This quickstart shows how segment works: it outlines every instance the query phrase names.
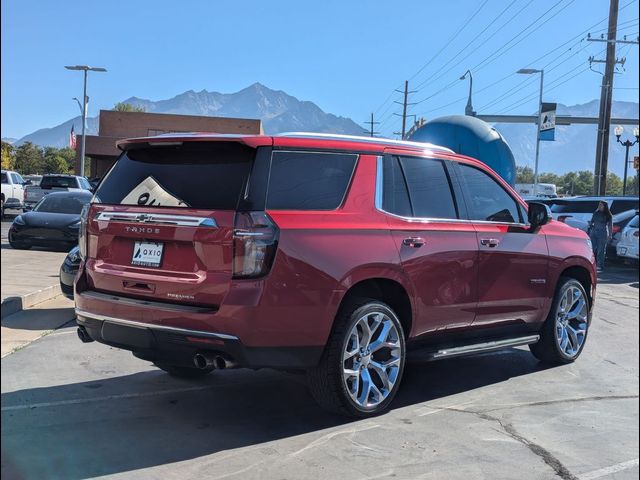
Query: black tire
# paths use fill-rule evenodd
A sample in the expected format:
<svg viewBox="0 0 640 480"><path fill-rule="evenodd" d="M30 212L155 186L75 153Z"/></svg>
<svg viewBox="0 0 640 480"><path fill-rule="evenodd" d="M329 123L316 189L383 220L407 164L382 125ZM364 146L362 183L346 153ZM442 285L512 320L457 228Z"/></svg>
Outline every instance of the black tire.
<svg viewBox="0 0 640 480"><path fill-rule="evenodd" d="M336 317L333 331L328 341L318 366L307 371L307 380L310 391L319 405L325 410L345 416L363 418L381 414L387 409L397 393L402 377L406 356L405 338L401 323L393 310L387 305L375 299L359 298L350 301L342 307ZM343 352L345 348L348 336L355 324L365 315L374 311L378 311L388 316L397 329L401 350L399 367L395 382L385 399L373 408L363 408L353 401L346 388L343 378Z"/></svg>
<svg viewBox="0 0 640 480"><path fill-rule="evenodd" d="M214 370L212 369L208 370L204 369L200 369L195 367L189 367L172 365L161 363L154 362L155 366L166 372L170 375L178 378L193 379L197 379L202 378L206 376Z"/></svg>
<svg viewBox="0 0 640 480"><path fill-rule="evenodd" d="M529 345L530 350L533 355L542 362L553 365L567 364L573 362L579 357L583 350L587 340L591 319L591 305L587 294L582 284L574 278L566 277L561 277L558 283L550 312L540 332L540 339L537 343ZM584 339L576 354L570 356L561 350L559 343L556 337L556 322L561 300L566 291L571 288L578 288L586 300L588 312L587 317L587 327Z"/></svg>

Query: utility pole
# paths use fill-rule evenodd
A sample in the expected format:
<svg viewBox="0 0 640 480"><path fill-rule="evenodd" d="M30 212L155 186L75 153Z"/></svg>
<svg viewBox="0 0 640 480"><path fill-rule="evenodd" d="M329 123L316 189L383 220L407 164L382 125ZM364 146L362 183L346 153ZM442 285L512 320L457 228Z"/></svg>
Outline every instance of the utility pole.
<svg viewBox="0 0 640 480"><path fill-rule="evenodd" d="M376 125L380 123L381 122L375 122L374 119L374 113L371 113L370 121L362 122L370 126L368 134L369 133L371 137L373 137L378 134L380 134L380 132L374 131L374 125Z"/></svg>
<svg viewBox="0 0 640 480"><path fill-rule="evenodd" d="M607 42L605 66L605 72L602 80L597 137L596 156L594 176L594 195L605 195L608 163L609 134L611 114L613 77L615 69L616 59L615 55L616 47L617 24L619 5L619 0L610 0L609 18L607 39L598 40ZM594 39L588 38L589 41L597 41Z"/></svg>
<svg viewBox="0 0 640 480"><path fill-rule="evenodd" d="M404 94L404 98L402 103L396 101L395 103L403 105L402 122L401 139L404 140L406 135L406 127L407 109L408 105L414 105L414 103L408 103L408 95L411 93L415 93L415 91L408 91L408 80L406 80L405 83L404 91L396 90L396 92ZM398 115L397 113L393 115Z"/></svg>

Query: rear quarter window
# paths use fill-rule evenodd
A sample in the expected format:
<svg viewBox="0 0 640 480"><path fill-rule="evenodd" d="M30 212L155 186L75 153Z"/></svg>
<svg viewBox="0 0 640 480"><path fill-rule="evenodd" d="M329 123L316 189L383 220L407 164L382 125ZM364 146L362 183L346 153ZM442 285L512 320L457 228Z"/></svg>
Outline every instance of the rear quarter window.
<svg viewBox="0 0 640 480"><path fill-rule="evenodd" d="M334 210L342 204L356 164L357 154L349 154L322 152L299 152L277 151L272 154L266 205L268 209L277 210Z"/></svg>

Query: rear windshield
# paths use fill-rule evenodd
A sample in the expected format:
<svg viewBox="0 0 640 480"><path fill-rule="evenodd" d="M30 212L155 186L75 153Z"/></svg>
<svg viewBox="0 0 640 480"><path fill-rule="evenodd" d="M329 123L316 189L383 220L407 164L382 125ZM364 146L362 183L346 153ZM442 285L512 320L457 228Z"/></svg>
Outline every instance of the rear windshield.
<svg viewBox="0 0 640 480"><path fill-rule="evenodd" d="M89 202L91 198L89 195L84 197L69 196L47 195L34 207L34 211L39 212L71 214L80 214L83 206Z"/></svg>
<svg viewBox="0 0 640 480"><path fill-rule="evenodd" d="M222 142L186 142L177 146L157 146L134 149L124 153L101 183L96 192L97 199L100 203L161 207L184 207L226 210L235 209L248 177L255 154L255 150L238 143Z"/></svg>
<svg viewBox="0 0 640 480"><path fill-rule="evenodd" d="M45 189L48 188L78 188L78 183L75 177L70 177L54 176L48 177L46 176L42 178L40 183L40 187Z"/></svg>
<svg viewBox="0 0 640 480"><path fill-rule="evenodd" d="M628 199L622 199L618 200L613 200L611 207L611 213L615 214L629 210L637 210L639 205L638 200Z"/></svg>
<svg viewBox="0 0 640 480"><path fill-rule="evenodd" d="M598 208L599 201L568 201L554 204L550 208L553 213L592 213Z"/></svg>

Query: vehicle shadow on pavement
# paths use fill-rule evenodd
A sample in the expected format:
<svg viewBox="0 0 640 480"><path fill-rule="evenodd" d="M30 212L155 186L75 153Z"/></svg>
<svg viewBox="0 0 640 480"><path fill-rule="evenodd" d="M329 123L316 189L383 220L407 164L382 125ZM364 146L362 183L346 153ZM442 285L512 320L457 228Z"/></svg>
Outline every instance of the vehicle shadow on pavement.
<svg viewBox="0 0 640 480"><path fill-rule="evenodd" d="M626 284L631 286L637 288L639 277L638 265L608 265L604 271L598 274L598 284L608 284L619 285Z"/></svg>
<svg viewBox="0 0 640 480"><path fill-rule="evenodd" d="M73 308L34 308L32 309L23 309L13 314L2 317L1 322L2 327L11 329L22 330L37 330L44 331L53 330L61 326L61 317L65 323L76 316ZM21 302L20 297L8 297L5 301L16 299Z"/></svg>
<svg viewBox="0 0 640 480"><path fill-rule="evenodd" d="M306 389L303 377L266 370L257 373L251 371L215 372L201 382L187 382L174 379L156 370L143 372L95 381L23 390L2 394L2 476L7 478L38 479L54 478L79 479L139 470L197 458L225 451L225 462L235 455L241 463L251 456L250 452L233 450L297 436L358 421L327 414L317 406ZM394 410L476 389L540 370L541 366L526 350L512 349L508 351L424 364L408 364L402 386L393 406ZM307 447L316 437L283 446L286 450ZM282 454L266 445L260 451L272 450L274 455Z"/></svg>

